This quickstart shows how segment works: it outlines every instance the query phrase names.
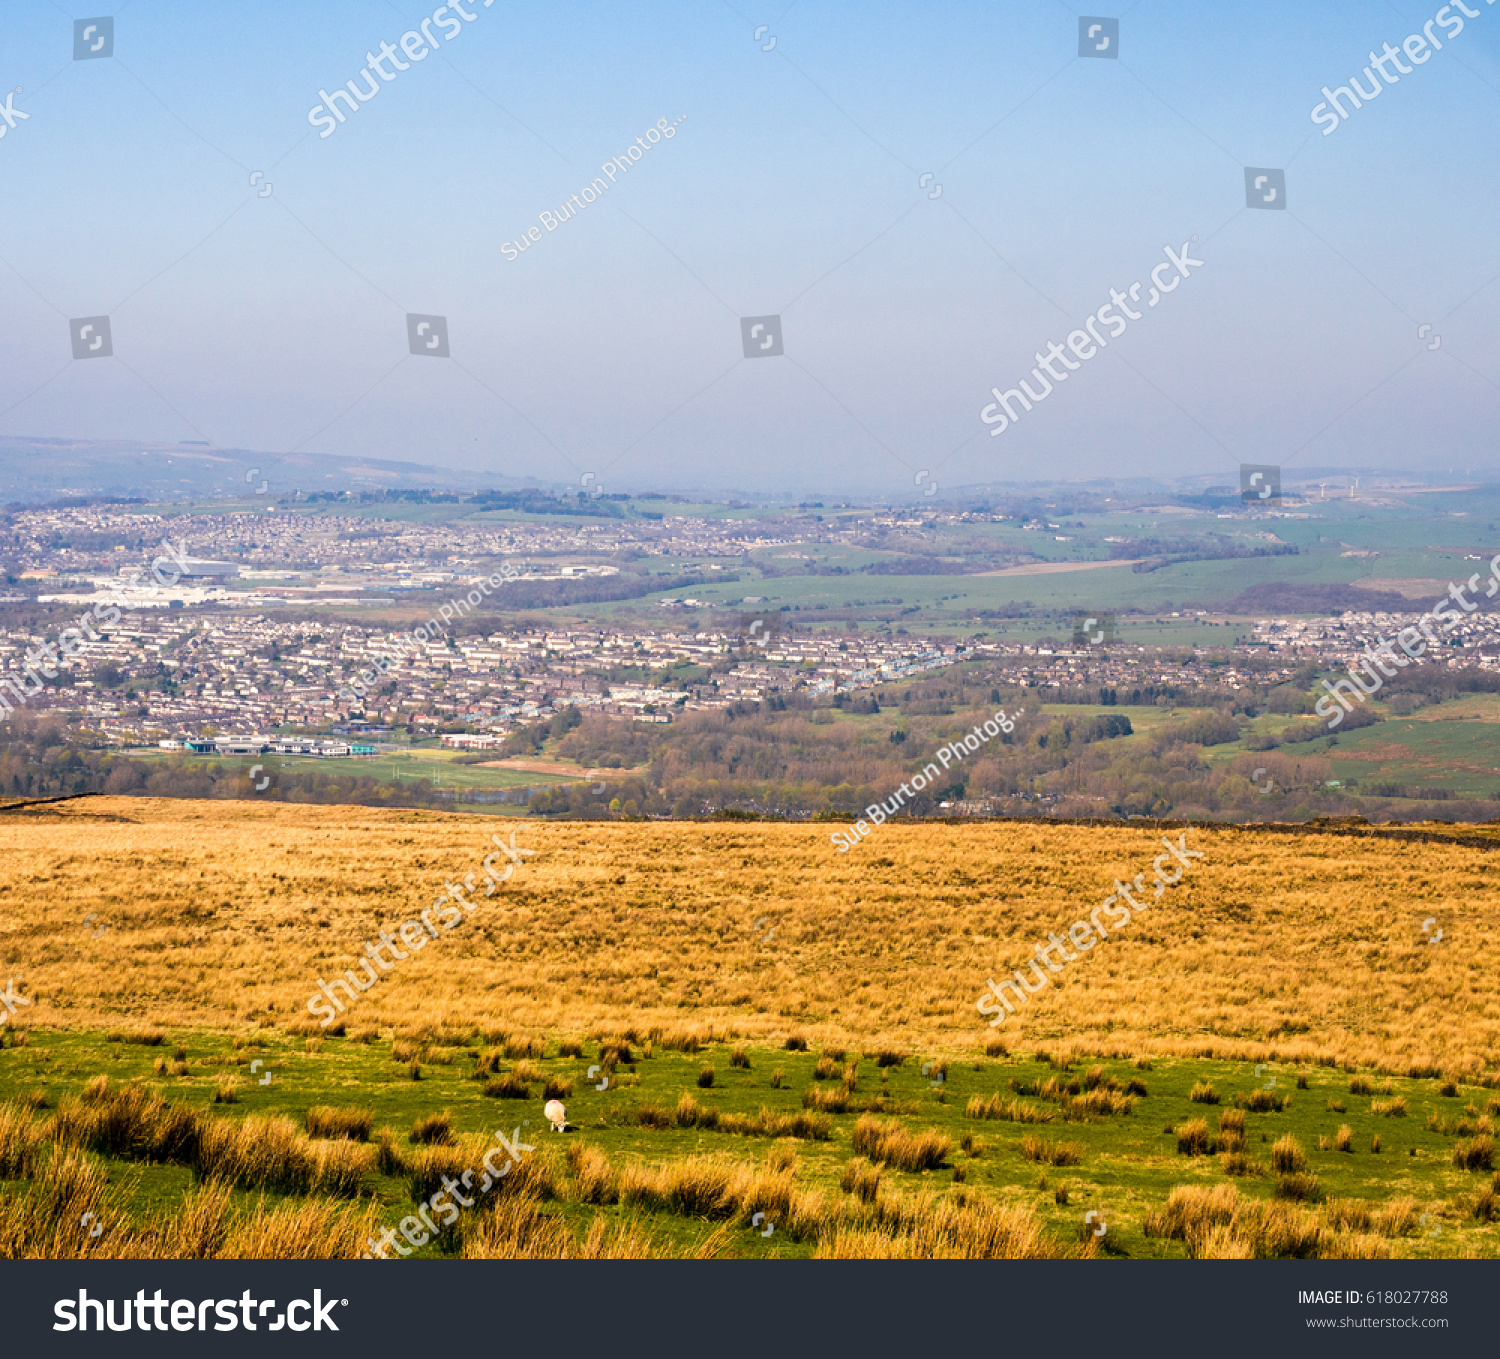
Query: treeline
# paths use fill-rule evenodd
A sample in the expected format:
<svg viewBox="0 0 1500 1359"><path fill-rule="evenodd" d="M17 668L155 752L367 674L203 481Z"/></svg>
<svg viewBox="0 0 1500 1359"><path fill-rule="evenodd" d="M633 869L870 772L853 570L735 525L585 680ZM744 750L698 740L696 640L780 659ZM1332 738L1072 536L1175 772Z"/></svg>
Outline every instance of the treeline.
<svg viewBox="0 0 1500 1359"><path fill-rule="evenodd" d="M1176 539L1140 538L1109 545L1109 556L1114 559L1135 561L1132 571L1141 574L1184 562L1298 555L1300 550L1294 545L1285 543L1249 545L1220 534L1208 534L1201 537Z"/></svg>

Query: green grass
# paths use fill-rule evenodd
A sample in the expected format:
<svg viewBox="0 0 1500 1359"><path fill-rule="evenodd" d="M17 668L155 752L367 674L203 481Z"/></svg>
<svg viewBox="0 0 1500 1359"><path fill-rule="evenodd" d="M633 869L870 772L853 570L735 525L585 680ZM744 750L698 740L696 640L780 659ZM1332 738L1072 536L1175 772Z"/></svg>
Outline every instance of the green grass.
<svg viewBox="0 0 1500 1359"><path fill-rule="evenodd" d="M1448 790L1464 796L1486 798L1500 788L1500 695L1471 695L1417 711L1406 717L1390 717L1376 725L1337 735L1338 741L1332 753L1335 776L1346 783L1356 779L1360 788L1370 783L1392 782L1408 786Z"/></svg>
<svg viewBox="0 0 1500 1359"><path fill-rule="evenodd" d="M1309 1090L1295 1089L1297 1070L1280 1066L1261 1072L1217 1060L1160 1061L1144 1072L1123 1061L1075 1061L1068 1074L1079 1077L1096 1064L1120 1083L1143 1079L1149 1090L1131 1114L1041 1125L967 1119L966 1100L996 1094L1054 1112L1058 1105L1011 1089L1058 1073L1036 1057L950 1062L944 1083L934 1087L921 1073L922 1053L882 1072L871 1053L860 1060L858 1097L883 1091L916 1110L896 1115L910 1130L975 1136L976 1156L955 1150L944 1167L917 1173L886 1170L889 1184L948 1191L956 1165L966 1168L966 1191L1034 1207L1058 1241L1076 1242L1086 1212L1097 1211L1108 1224L1107 1252L1132 1256L1180 1256L1182 1243L1145 1237L1142 1220L1178 1184L1234 1183L1242 1195L1270 1198L1275 1177L1229 1179L1216 1157L1179 1156L1173 1126L1204 1116L1215 1130L1219 1112L1273 1077L1292 1102L1283 1113L1245 1113L1246 1153L1269 1167L1271 1144L1286 1131L1296 1135L1325 1194L1380 1203L1409 1195L1440 1229L1437 1237L1418 1232L1391 1243L1402 1256L1500 1255L1496 1230L1469 1217L1464 1201L1492 1177L1454 1169L1449 1156L1460 1135L1427 1130L1429 1114L1455 1122L1471 1099L1482 1111L1494 1092L1466 1085L1445 1099L1437 1079L1392 1079L1392 1092L1407 1100L1406 1118L1374 1115L1371 1102L1390 1096L1349 1094L1349 1073L1325 1068L1307 1070ZM448 1109L456 1133L488 1136L530 1120L522 1137L538 1145L563 1142L544 1124L540 1086L531 1100L487 1099L470 1073L481 1042L432 1054L413 1083L406 1063L392 1060L389 1037L368 1044L332 1037L314 1054L301 1041L268 1030L263 1046L234 1049L228 1034L173 1031L162 1048L111 1042L103 1033L32 1030L27 1047L0 1049L0 1102L40 1088L53 1107L102 1071L118 1082L140 1079L193 1106L208 1107L218 1072L232 1070L242 1079L238 1103L213 1109L221 1117L285 1113L301 1123L310 1104L373 1108L376 1128L391 1127L402 1142L419 1116ZM600 1147L617 1168L632 1159L653 1163L716 1149L763 1163L769 1141L691 1129L646 1130L630 1117L642 1102L673 1106L684 1092L724 1112L799 1111L819 1054L750 1048L750 1070L730 1066L730 1045L712 1045L693 1055L659 1050L634 1065L639 1084L597 1092L586 1076L600 1051L590 1042L582 1058L559 1058L555 1042L535 1065L576 1081L566 1109L576 1137ZM128 1212L141 1221L171 1211L192 1180L186 1168L110 1161L110 1176L128 1193ZM858 1114L835 1115L830 1140L800 1142L799 1181L837 1193ZM1020 1155L1027 1134L1082 1147L1081 1165L1043 1168ZM814 1246L747 1230L731 1249L745 1255L807 1255ZM372 1174L366 1185L394 1224L410 1202L405 1180ZM654 1213L649 1225L687 1247L703 1234L705 1223ZM189 1050L190 1077L154 1077L151 1063L178 1042ZM1332 1139L1341 1123L1353 1129L1353 1154L1318 1150L1319 1135ZM1189 1101L1189 1090L1199 1081L1211 1083L1222 1101L1217 1107ZM578 1227L594 1215L628 1212L555 1204ZM698 1089L696 1075L706 1063L717 1069L713 1088ZM783 1089L769 1083L774 1068L784 1071ZM1055 1200L1058 1185L1069 1188L1065 1207ZM247 1062L257 1057L266 1064L253 1076ZM1327 1111L1328 1100L1343 1102L1344 1112ZM1371 1153L1373 1135L1381 1136L1382 1152Z"/></svg>
<svg viewBox="0 0 1500 1359"><path fill-rule="evenodd" d="M368 757L326 758L307 756L265 755L256 757L206 755L189 758L240 768L248 778L250 769L257 764L273 774L280 769L321 772L333 775L370 777L382 783L420 783L445 789L492 790L539 786L578 781L582 776L565 773L546 773L459 763L460 751L426 748ZM182 756L152 749L131 752L134 757L147 760L178 758Z"/></svg>

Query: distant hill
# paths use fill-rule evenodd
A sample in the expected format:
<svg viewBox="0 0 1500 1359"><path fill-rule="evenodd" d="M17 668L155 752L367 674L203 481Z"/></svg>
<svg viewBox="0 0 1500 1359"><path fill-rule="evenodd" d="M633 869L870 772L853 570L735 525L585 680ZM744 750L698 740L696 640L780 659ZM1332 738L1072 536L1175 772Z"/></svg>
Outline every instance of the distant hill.
<svg viewBox="0 0 1500 1359"><path fill-rule="evenodd" d="M331 456L312 453L277 454L241 449L226 449L195 443L51 439L0 436L0 503L41 501L67 496L111 496L174 500L243 497L260 492L272 497L329 490L420 489L468 491L484 488L540 488L548 484L533 478L519 478L372 458Z"/></svg>

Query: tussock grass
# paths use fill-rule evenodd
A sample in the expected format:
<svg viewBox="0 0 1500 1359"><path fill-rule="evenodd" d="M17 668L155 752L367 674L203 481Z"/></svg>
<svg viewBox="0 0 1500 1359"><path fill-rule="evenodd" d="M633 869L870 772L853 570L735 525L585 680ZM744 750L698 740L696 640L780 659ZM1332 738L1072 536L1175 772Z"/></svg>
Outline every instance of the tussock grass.
<svg viewBox="0 0 1500 1359"><path fill-rule="evenodd" d="M474 1068L470 1074L472 1078L479 1079L487 1075L498 1074L507 1060L503 1047L492 1047L476 1055Z"/></svg>
<svg viewBox="0 0 1500 1359"><path fill-rule="evenodd" d="M15 1105L0 1106L0 1180L31 1179L36 1172L42 1149L48 1140L51 1129L46 1121L33 1118L26 1108Z"/></svg>
<svg viewBox="0 0 1500 1359"><path fill-rule="evenodd" d="M488 1199L478 1213L461 1220L463 1231L462 1255L467 1259L588 1260L661 1258L666 1256L711 1259L724 1253L728 1240L728 1223L707 1234L695 1245L685 1251L651 1232L635 1218L614 1222L596 1217L581 1238L573 1233L562 1218L544 1211L539 1195L519 1191Z"/></svg>
<svg viewBox="0 0 1500 1359"><path fill-rule="evenodd" d="M841 1086L831 1089L812 1087L803 1092L802 1101L804 1108L821 1111L831 1114L843 1114L849 1111L851 1100L851 1094L847 1087Z"/></svg>
<svg viewBox="0 0 1500 1359"><path fill-rule="evenodd" d="M882 1162L899 1169L910 1171L933 1169L943 1165L954 1149L952 1141L947 1135L931 1130L914 1133L898 1122L883 1122L872 1116L861 1117L854 1130L852 1144L856 1153L865 1156L872 1162Z"/></svg>
<svg viewBox="0 0 1500 1359"><path fill-rule="evenodd" d="M846 1163L840 1182L841 1189L846 1193L852 1194L861 1202L872 1204L878 1200L880 1183L885 1168L884 1163L873 1165L863 1156L856 1156Z"/></svg>
<svg viewBox="0 0 1500 1359"><path fill-rule="evenodd" d="M1023 1158L1034 1162L1056 1166L1081 1165L1084 1150L1080 1145L1072 1143L1051 1143L1028 1133L1021 1140L1020 1149Z"/></svg>
<svg viewBox="0 0 1500 1359"><path fill-rule="evenodd" d="M185 1105L167 1101L154 1092L136 1084L115 1089L102 1076L90 1082L78 1100L60 1102L52 1133L58 1142L125 1159L149 1162L191 1163L196 1154L205 1118Z"/></svg>
<svg viewBox="0 0 1500 1359"><path fill-rule="evenodd" d="M1214 1154L1215 1144L1211 1138L1206 1120L1202 1119L1188 1120L1176 1129L1178 1154L1193 1156Z"/></svg>
<svg viewBox="0 0 1500 1359"><path fill-rule="evenodd" d="M579 1203L605 1205L619 1202L618 1177L605 1154L599 1148L580 1142L573 1142L567 1148L567 1166L572 1179L572 1195Z"/></svg>
<svg viewBox="0 0 1500 1359"><path fill-rule="evenodd" d="M450 1142L423 1145L407 1159L405 1167L409 1193L413 1201L424 1201L442 1187L442 1180L446 1176L451 1180L458 1180L464 1172L473 1168L476 1162L470 1151ZM472 1198L475 1192L472 1186L466 1193Z"/></svg>
<svg viewBox="0 0 1500 1359"><path fill-rule="evenodd" d="M1234 1097L1234 1106L1254 1112L1283 1112L1291 1103L1291 1095L1280 1095L1258 1088L1247 1093L1237 1092Z"/></svg>
<svg viewBox="0 0 1500 1359"><path fill-rule="evenodd" d="M375 1149L374 1165L379 1174L395 1176L405 1174L407 1168L406 1161L394 1132L388 1128L381 1128L378 1134Z"/></svg>
<svg viewBox="0 0 1500 1359"><path fill-rule="evenodd" d="M1098 1116L1128 1115L1133 1112L1135 1097L1114 1089L1098 1088L1087 1091L1078 1097L1069 1097L1061 1102L1060 1108L1064 1121L1090 1121Z"/></svg>
<svg viewBox="0 0 1500 1359"><path fill-rule="evenodd" d="M1337 1258L1364 1259L1388 1257L1389 1249L1367 1231L1381 1229L1373 1217L1352 1209L1348 1202L1330 1203L1321 1212L1302 1209L1289 1199L1267 1201L1242 1197L1233 1185L1205 1186L1174 1186L1162 1208L1149 1210L1143 1223L1145 1236L1183 1240L1193 1258Z"/></svg>
<svg viewBox="0 0 1500 1359"><path fill-rule="evenodd" d="M106 1211L107 1173L96 1160L76 1148L62 1148L46 1158L21 1195L8 1199L0 1216L0 1259L70 1259L88 1255L96 1258L114 1255L119 1242L113 1233L94 1240L89 1234L94 1221L118 1220L118 1215Z"/></svg>
<svg viewBox="0 0 1500 1359"><path fill-rule="evenodd" d="M922 1196L908 1200L886 1199L865 1209L867 1224L836 1225L819 1239L814 1259L1026 1259L1058 1258L1065 1252L1047 1237L1038 1219L1029 1209L981 1200Z"/></svg>
<svg viewBox="0 0 1500 1359"><path fill-rule="evenodd" d="M1198 1081L1192 1088L1189 1094L1190 1102L1201 1103L1211 1105L1219 1104L1219 1097L1211 1084L1205 1081Z"/></svg>
<svg viewBox="0 0 1500 1359"><path fill-rule="evenodd" d="M892 1114L916 1114L922 1107L918 1101L904 1101L882 1093L866 1097L857 1096L846 1085L833 1088L810 1088L802 1094L803 1108L836 1115L853 1112Z"/></svg>
<svg viewBox="0 0 1500 1359"><path fill-rule="evenodd" d="M356 1108L323 1106L312 1106L307 1111L305 1119L306 1132L309 1138L324 1139L340 1138L358 1142L368 1142L374 1119L374 1110Z"/></svg>
<svg viewBox="0 0 1500 1359"><path fill-rule="evenodd" d="M429 1146L448 1146L454 1143L451 1112L445 1110L420 1117L414 1123L408 1137L410 1144Z"/></svg>
<svg viewBox="0 0 1500 1359"><path fill-rule="evenodd" d="M539 1037L523 1033L513 1032L505 1034L501 1043L507 1056L514 1059L544 1058L546 1050L545 1040Z"/></svg>
<svg viewBox="0 0 1500 1359"><path fill-rule="evenodd" d="M1467 1141L1455 1145L1452 1155L1452 1162L1457 1168L1470 1171L1478 1170L1487 1171L1494 1169L1494 1139L1486 1133Z"/></svg>
<svg viewBox="0 0 1500 1359"><path fill-rule="evenodd" d="M1299 1201L1315 1201L1322 1197L1321 1188L1315 1176L1307 1171L1280 1175L1275 1188L1275 1198Z"/></svg>
<svg viewBox="0 0 1500 1359"><path fill-rule="evenodd" d="M108 1034L108 1042L134 1044L145 1046L160 1046L167 1041L167 1034L157 1029L137 1029L125 1030L115 1029Z"/></svg>
<svg viewBox="0 0 1500 1359"><path fill-rule="evenodd" d="M734 1222L749 1226L755 1213L764 1213L779 1233L795 1241L817 1235L828 1212L822 1195L804 1193L795 1185L795 1166L763 1168L716 1154L691 1156L659 1166L627 1165L618 1173L619 1199L623 1206L670 1212L687 1217Z"/></svg>
<svg viewBox="0 0 1500 1359"><path fill-rule="evenodd" d="M223 1180L244 1188L272 1190L287 1193L352 1197L361 1191L365 1174L372 1168L374 1157L370 1146L341 1139L314 1144L301 1136L291 1118L249 1115L239 1121L206 1119L201 1122L195 1169L204 1180Z"/></svg>
<svg viewBox="0 0 1500 1359"><path fill-rule="evenodd" d="M368 1252L367 1238L380 1232L381 1212L377 1205L352 1205L311 1198L298 1202L285 1202L267 1210L263 1202L251 1213L230 1223L215 1258L236 1259L356 1259Z"/></svg>
<svg viewBox="0 0 1500 1359"><path fill-rule="evenodd" d="M1296 1174L1306 1171L1307 1163L1304 1151L1297 1139L1292 1134L1286 1133L1272 1147L1272 1163L1275 1170L1284 1175Z"/></svg>
<svg viewBox="0 0 1500 1359"><path fill-rule="evenodd" d="M1056 1115L1050 1111L1041 1109L1023 1103L1017 1099L1002 1101L999 1093L994 1093L987 1099L976 1096L970 1098L965 1107L965 1116L971 1119L995 1119L1023 1123L1045 1123L1053 1121Z"/></svg>
<svg viewBox="0 0 1500 1359"><path fill-rule="evenodd" d="M702 1127L706 1130L712 1130L718 1128L720 1115L717 1108L701 1106L691 1094L683 1093L673 1113L673 1120L678 1128Z"/></svg>
<svg viewBox="0 0 1500 1359"><path fill-rule="evenodd" d="M704 1047L705 1037L700 1029L676 1029L653 1031L653 1040L656 1045L667 1051L676 1051L688 1054L696 1054Z"/></svg>
<svg viewBox="0 0 1500 1359"><path fill-rule="evenodd" d="M657 1130L692 1127L744 1136L792 1137L814 1140L828 1140L832 1125L828 1115L807 1112L779 1113L764 1107L756 1114L722 1113L717 1108L699 1105L692 1095L684 1093L674 1111L650 1104L638 1106L632 1120L640 1127Z"/></svg>
<svg viewBox="0 0 1500 1359"><path fill-rule="evenodd" d="M511 1072L500 1077L487 1081L481 1091L482 1095L492 1098L529 1100L531 1096L531 1086L523 1080L519 1079Z"/></svg>
<svg viewBox="0 0 1500 1359"><path fill-rule="evenodd" d="M1074 1077L1053 1076L1042 1080L1022 1081L1011 1078L1008 1085L1019 1094L1034 1096L1057 1103L1060 1117L1069 1122L1089 1122L1100 1116L1127 1115L1133 1111L1137 1096L1125 1092L1115 1078L1105 1075L1100 1068L1093 1068L1082 1081Z"/></svg>

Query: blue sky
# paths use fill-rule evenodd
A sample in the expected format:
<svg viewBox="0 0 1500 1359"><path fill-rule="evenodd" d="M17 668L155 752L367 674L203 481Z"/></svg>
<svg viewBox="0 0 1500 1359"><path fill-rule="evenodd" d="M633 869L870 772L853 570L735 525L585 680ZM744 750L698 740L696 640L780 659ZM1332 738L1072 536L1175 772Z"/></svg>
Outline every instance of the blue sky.
<svg viewBox="0 0 1500 1359"><path fill-rule="evenodd" d="M1066 476L1236 475L1237 463L1442 469L1493 467L1499 395L1500 6L1474 0L1463 31L1325 137L1311 108L1439 11L1406 3L1119 5L1119 59L1079 58L1079 11L1064 3L679 5L530 7L462 0L475 19L395 79L324 139L307 112L438 8L390 0L322 2L133 0L115 11L113 57L73 61L73 21L97 12L9 0L0 19L0 93L27 115L1 138L0 434L209 441L227 447L377 456L631 490L675 487L908 496L921 469L945 486ZM1045 350L1195 234L1202 268L1010 429L992 438L978 413ZM502 251L662 119L679 124L604 195L514 260ZM404 313L446 316L452 359L410 356ZM108 314L115 358L72 360L68 319ZM1287 211L1246 210L1244 166L1286 169ZM745 359L738 317L782 315L784 356Z"/></svg>

